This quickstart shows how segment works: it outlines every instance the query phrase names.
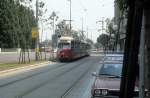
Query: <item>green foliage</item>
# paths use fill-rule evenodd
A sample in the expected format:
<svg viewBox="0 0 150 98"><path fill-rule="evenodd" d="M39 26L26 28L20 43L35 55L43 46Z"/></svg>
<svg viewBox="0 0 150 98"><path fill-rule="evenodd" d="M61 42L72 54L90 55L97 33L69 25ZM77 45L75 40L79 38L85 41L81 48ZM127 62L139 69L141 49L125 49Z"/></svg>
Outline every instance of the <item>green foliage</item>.
<svg viewBox="0 0 150 98"><path fill-rule="evenodd" d="M117 34L117 29L114 28L114 19L111 19L107 18L106 21L107 26L106 30L106 34L104 34L100 35L97 39L97 44L98 44L102 45L104 49L110 50L114 50L114 45L116 40L115 40L118 33Z"/></svg>
<svg viewBox="0 0 150 98"><path fill-rule="evenodd" d="M128 0L115 0L115 1L119 7L120 11L122 12L127 11L128 5ZM129 0L129 1L130 1L131 0Z"/></svg>
<svg viewBox="0 0 150 98"><path fill-rule="evenodd" d="M102 47L103 46L99 43L95 43L94 46L97 50L98 49Z"/></svg>
<svg viewBox="0 0 150 98"><path fill-rule="evenodd" d="M49 61L56 62L58 61L58 58L56 57L51 57L50 56Z"/></svg>
<svg viewBox="0 0 150 98"><path fill-rule="evenodd" d="M103 47L107 47L110 37L110 36L106 34L102 34L97 38L97 42L100 43Z"/></svg>
<svg viewBox="0 0 150 98"><path fill-rule="evenodd" d="M94 43L91 39L86 39L86 42L90 44L91 45L95 44Z"/></svg>
<svg viewBox="0 0 150 98"><path fill-rule="evenodd" d="M36 21L34 15L33 10L30 9L20 4L18 0L0 0L0 32L0 47L3 48L10 48L25 47L25 45L29 47L30 47L32 42L31 31L32 27L36 26Z"/></svg>
<svg viewBox="0 0 150 98"><path fill-rule="evenodd" d="M116 32L113 27L114 24L113 23L114 20L112 19L113 20L107 19L107 27L106 32L109 34L115 34Z"/></svg>

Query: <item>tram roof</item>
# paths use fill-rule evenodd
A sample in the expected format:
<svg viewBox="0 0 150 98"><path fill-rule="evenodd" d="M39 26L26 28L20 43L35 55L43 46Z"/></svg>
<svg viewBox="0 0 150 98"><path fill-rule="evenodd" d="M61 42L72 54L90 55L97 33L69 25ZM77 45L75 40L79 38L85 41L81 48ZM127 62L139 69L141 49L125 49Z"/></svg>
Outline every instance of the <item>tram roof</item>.
<svg viewBox="0 0 150 98"><path fill-rule="evenodd" d="M70 36L64 36L60 37L60 40L66 40L70 41L74 40L74 38Z"/></svg>
<svg viewBox="0 0 150 98"><path fill-rule="evenodd" d="M74 40L79 41L83 43L88 44L88 42L84 40L79 40L74 38L70 36L61 36L59 39L59 41L73 41Z"/></svg>

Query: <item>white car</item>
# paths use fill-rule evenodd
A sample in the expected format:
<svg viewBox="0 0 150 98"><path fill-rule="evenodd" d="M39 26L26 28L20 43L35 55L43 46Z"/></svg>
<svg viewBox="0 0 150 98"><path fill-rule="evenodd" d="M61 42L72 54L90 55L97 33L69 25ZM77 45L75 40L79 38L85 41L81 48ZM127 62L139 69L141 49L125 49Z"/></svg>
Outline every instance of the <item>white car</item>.
<svg viewBox="0 0 150 98"><path fill-rule="evenodd" d="M109 62L115 61L118 62L123 62L123 54L105 54L103 58L100 62L100 63Z"/></svg>

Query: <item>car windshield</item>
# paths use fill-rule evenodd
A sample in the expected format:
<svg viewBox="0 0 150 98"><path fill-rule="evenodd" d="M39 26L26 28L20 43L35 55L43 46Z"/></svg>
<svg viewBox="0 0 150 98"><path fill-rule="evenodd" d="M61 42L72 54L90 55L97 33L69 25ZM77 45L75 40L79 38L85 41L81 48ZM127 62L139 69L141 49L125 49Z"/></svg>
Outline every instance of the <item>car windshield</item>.
<svg viewBox="0 0 150 98"><path fill-rule="evenodd" d="M71 48L71 47L70 43L59 43L58 46L59 49L66 49Z"/></svg>
<svg viewBox="0 0 150 98"><path fill-rule="evenodd" d="M119 76L120 77L121 76L122 68L122 64L104 64L100 70L99 73L99 75L106 75Z"/></svg>

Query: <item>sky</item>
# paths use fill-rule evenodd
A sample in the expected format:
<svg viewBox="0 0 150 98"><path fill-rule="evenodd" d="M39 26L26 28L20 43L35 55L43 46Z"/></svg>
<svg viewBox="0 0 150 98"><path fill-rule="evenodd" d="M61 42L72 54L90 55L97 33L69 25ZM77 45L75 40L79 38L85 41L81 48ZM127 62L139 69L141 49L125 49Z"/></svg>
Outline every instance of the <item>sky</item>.
<svg viewBox="0 0 150 98"><path fill-rule="evenodd" d="M96 42L97 37L102 33L97 30L100 29L101 25L101 23L96 23L97 21L102 20L102 16L104 20L107 18L113 18L114 16L114 1L112 0L71 0L72 2L72 26L74 30L81 30L82 28L82 18L83 20L83 27L84 31L87 31L88 29L88 37L86 32L86 36ZM46 14L48 16L54 11L56 12L57 16L59 16L58 22L64 19L69 19L70 11L70 4L69 0L40 0L43 1L45 4L45 8L49 9L48 10ZM47 29L47 25L44 25L43 34L42 40L49 39L51 39L52 31L53 30ZM41 25L39 23L39 27L41 28ZM40 37L41 35L41 29L40 30Z"/></svg>

